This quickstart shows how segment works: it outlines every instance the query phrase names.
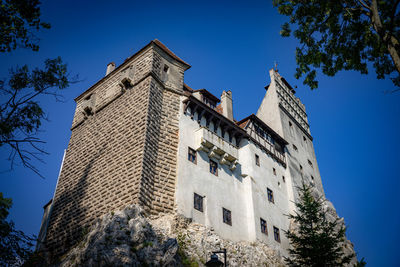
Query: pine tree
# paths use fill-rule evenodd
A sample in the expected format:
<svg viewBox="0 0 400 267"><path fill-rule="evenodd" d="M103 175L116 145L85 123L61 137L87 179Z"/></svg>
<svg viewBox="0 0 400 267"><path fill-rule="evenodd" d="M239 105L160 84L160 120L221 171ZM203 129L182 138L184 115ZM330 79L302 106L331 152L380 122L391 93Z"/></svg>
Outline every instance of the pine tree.
<svg viewBox="0 0 400 267"><path fill-rule="evenodd" d="M296 226L285 233L291 245L289 252L289 257L285 258L286 263L290 266L313 266L311 267L344 266L350 262L354 255L345 255L343 249L346 229L343 224L339 223L339 218L330 221L327 217L327 213L324 209L323 204L324 200L321 198L316 199L312 194L312 187L303 183L299 190L300 195L299 200L296 204L297 212L288 216Z"/></svg>

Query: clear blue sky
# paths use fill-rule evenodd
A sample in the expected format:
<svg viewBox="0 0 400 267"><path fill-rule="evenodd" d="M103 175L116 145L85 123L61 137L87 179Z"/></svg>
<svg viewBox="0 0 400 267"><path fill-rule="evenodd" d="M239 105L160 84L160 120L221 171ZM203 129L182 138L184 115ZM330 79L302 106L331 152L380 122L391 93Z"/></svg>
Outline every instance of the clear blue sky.
<svg viewBox="0 0 400 267"><path fill-rule="evenodd" d="M52 29L40 32L41 42L40 52L36 53L26 50L0 55L0 77L6 77L8 68L18 65L40 66L45 59L60 56L67 62L72 75L78 74L83 81L73 85L64 91L65 102L57 103L52 99L42 99L41 103L47 112L49 121L44 123L40 137L48 142L43 146L51 155L43 157L47 164L36 164L46 179L40 178L30 171L16 165L14 171L0 173L0 191L15 201L10 216L15 222L17 227L26 232L37 234L40 226L43 205L52 198L63 154L63 150L67 148L75 105L73 99L105 75L107 63L114 61L118 66L126 58L155 38L159 39L181 58L193 66L185 73L185 82L193 88L205 88L218 96L226 88L233 92L235 118L239 119L256 112L265 92L264 86L269 83L268 69L277 61L279 71L293 86L298 85L297 94L306 106L323 183L327 198L333 202L340 216L344 217L348 227L347 237L352 241L359 256L366 258L368 266L399 266L398 255L398 242L400 238L400 213L397 206L400 187L399 153L400 149L400 94L383 94L385 90L395 90L390 80L376 80L372 70L368 76L352 72L341 72L335 78L320 76L319 89L312 91L294 78L295 66L294 52L297 42L293 39L279 37L280 26L284 20L268 1L258 2L208 1L181 1L177 2L159 1L60 1L44 1L42 5L43 21L52 23ZM0 171L9 170L8 154L2 147Z"/></svg>

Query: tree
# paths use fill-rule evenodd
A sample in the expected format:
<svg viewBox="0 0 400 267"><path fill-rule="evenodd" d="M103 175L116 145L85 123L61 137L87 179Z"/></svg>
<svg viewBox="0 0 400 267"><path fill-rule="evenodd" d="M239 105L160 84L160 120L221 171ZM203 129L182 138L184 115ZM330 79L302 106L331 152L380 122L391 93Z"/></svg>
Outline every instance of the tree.
<svg viewBox="0 0 400 267"><path fill-rule="evenodd" d="M62 61L60 57L46 60L44 69L35 68L31 72L27 65L10 70L10 79L0 80L0 147L7 147L11 150L9 158L12 170L17 158L21 161L22 165L32 170L40 176L39 172L32 161L34 159L41 161L40 155L47 154L39 145L45 142L36 137L41 125L41 121L45 118L45 113L39 103L39 98L46 96L54 96L56 100L60 100L61 96L58 91L69 86L70 83L76 81L77 78L70 80L67 71L67 66ZM40 2L37 0L7 0L5 1L0 1L0 18L2 23L0 30L0 52L9 52L19 47L31 49L34 51L39 51L38 39L34 33L42 28L49 29L50 25L40 20Z"/></svg>
<svg viewBox="0 0 400 267"><path fill-rule="evenodd" d="M2 193L0 191L0 266L16 266L20 265L31 256L32 252L34 237L27 236L21 231L16 230L13 221L8 222L6 219L9 213L8 211L12 205L12 200L9 198L4 198Z"/></svg>
<svg viewBox="0 0 400 267"><path fill-rule="evenodd" d="M18 47L30 48L34 51L39 51L38 43L40 39L33 33L41 28L50 29L50 24L40 21L40 7L39 9L40 1L38 0L0 0L0 19L1 23L0 38L0 52L9 52L16 49Z"/></svg>
<svg viewBox="0 0 400 267"><path fill-rule="evenodd" d="M354 70L364 74L368 74L368 63L372 63L378 79L383 79L388 75L396 86L400 87L400 15L398 7L400 0L315 0L311 1L295 0L274 0L273 5L278 8L279 13L290 17L288 22L282 24L281 36L288 37L291 33L291 26L295 28L293 34L300 42L301 46L296 48L296 56L297 66L295 76L298 79L305 74L303 83L313 89L319 87L316 78L316 69L321 69L323 73L329 76L334 76L339 70Z"/></svg>
<svg viewBox="0 0 400 267"><path fill-rule="evenodd" d="M312 194L312 187L307 185L303 184L299 189L299 200L296 204L297 210L295 214L288 215L294 225L293 229L290 229L285 233L291 245L289 252L289 257L285 259L289 266L311 266L315 267L342 266L349 263L354 256L353 254L346 256L343 250L343 246L345 239L345 227L339 223L339 219L329 220L326 212L323 207L323 200L320 198L316 199Z"/></svg>
<svg viewBox="0 0 400 267"><path fill-rule="evenodd" d="M0 104L0 147L7 145L10 149L10 154L11 166L13 166L16 157L21 160L22 164L40 175L37 169L30 161L34 158L40 160L40 154L47 153L39 145L45 142L36 137L38 131L44 118L44 112L39 104L38 100L39 96L53 96L59 101L60 95L56 92L67 87L71 81L68 79L67 68L62 62L61 57L54 59L49 59L45 61L45 65L44 70L37 68L29 72L28 66L18 67L10 72L11 77L8 82L0 81L0 93L1 97Z"/></svg>

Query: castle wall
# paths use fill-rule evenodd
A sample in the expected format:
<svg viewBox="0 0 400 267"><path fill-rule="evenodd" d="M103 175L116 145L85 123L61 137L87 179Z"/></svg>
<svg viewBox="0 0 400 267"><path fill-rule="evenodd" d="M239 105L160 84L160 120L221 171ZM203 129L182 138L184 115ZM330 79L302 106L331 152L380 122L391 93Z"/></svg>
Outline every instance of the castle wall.
<svg viewBox="0 0 400 267"><path fill-rule="evenodd" d="M53 256L60 255L76 243L95 219L108 212L121 209L132 203L141 204L147 212L165 212L172 211L174 204L174 192L176 175L179 99L181 92L173 90L183 84L183 66L170 64L169 73L162 73L162 69L168 61L163 59L160 50L154 46L150 46L136 57L132 58L76 99L77 106L72 126L71 136L55 195L45 243L47 248ZM124 77L130 77L130 84L120 84ZM87 106L91 107L92 114L84 113ZM166 81L169 81L170 87L165 87Z"/></svg>

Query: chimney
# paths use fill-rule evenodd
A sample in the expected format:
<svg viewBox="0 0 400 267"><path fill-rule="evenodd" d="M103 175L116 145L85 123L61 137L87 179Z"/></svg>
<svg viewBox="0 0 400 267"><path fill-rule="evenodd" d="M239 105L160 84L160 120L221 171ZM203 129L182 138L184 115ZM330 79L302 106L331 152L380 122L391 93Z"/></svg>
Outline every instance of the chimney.
<svg viewBox="0 0 400 267"><path fill-rule="evenodd" d="M227 92L225 91L222 92L221 99L221 104L223 115L229 119L233 121L233 112L232 97L232 93L229 89Z"/></svg>
<svg viewBox="0 0 400 267"><path fill-rule="evenodd" d="M107 67L106 76L110 73L115 69L115 64L116 63L112 62L108 64Z"/></svg>

